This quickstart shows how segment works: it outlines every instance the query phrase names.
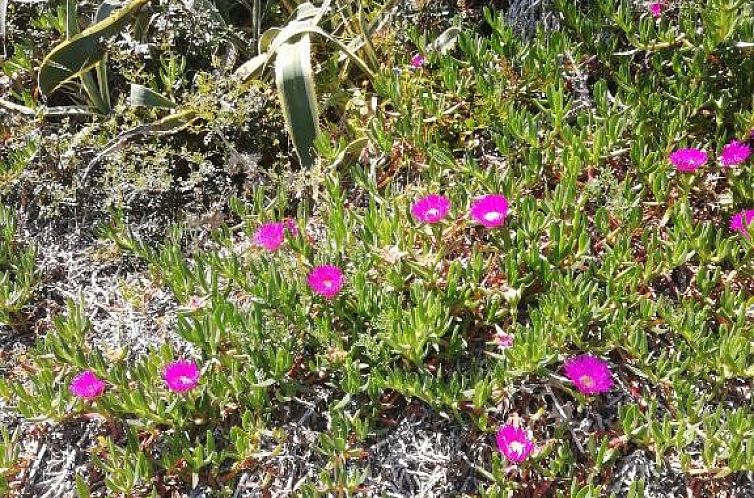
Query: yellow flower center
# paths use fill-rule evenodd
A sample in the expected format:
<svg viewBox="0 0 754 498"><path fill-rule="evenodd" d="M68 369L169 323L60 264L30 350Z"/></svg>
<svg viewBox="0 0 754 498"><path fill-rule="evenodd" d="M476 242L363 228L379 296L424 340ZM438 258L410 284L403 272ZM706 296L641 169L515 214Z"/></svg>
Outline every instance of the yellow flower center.
<svg viewBox="0 0 754 498"><path fill-rule="evenodd" d="M584 375L579 378L581 384L586 387L589 388L593 387L595 383L593 378L588 375Z"/></svg>

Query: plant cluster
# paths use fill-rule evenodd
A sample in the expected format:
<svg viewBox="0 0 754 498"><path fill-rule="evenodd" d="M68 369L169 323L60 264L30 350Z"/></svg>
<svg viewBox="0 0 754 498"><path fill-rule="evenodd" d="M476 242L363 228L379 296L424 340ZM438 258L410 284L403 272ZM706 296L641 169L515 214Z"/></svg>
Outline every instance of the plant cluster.
<svg viewBox="0 0 754 498"><path fill-rule="evenodd" d="M19 432L11 433L4 427L0 429L0 492L6 493L10 492L9 480L17 474L17 467L20 450L18 442L20 438Z"/></svg>
<svg viewBox="0 0 754 498"><path fill-rule="evenodd" d="M349 100L339 117L309 134L311 160L305 196L284 184L256 186L228 202L227 219L200 250L190 249L191 232L179 223L158 243L144 240L117 214L102 236L144 262L154 282L169 290L182 307L175 326L184 343L165 345L133 363L87 346L91 325L80 303L72 303L25 360L32 377L16 372L0 379L0 394L25 418L59 421L96 416L113 429L91 453L109 495L166 495L177 482L205 485L228 497L243 473L275 473L264 464L288 442L286 413L319 389L329 393L327 404L306 402L322 421L312 445L323 458L321 467L298 482L299 496L356 496L376 492L368 461L371 447L408 408L418 402L466 427L482 451L473 465L476 496L607 496L613 493L613 467L636 448L679 467L709 495L731 488L736 477L754 469L754 415L750 403L754 364L753 333L754 281L752 131L754 127L754 10L750 3L732 0L636 3L595 0L588 9L567 0L553 0L563 29L520 40L496 10L484 9L485 30L453 29L430 44L422 34L410 33L416 48L380 46L399 67L369 66L371 87L343 89ZM96 473L76 478L80 496L88 496L97 484ZM13 282L32 282L21 262L11 265ZM213 120L199 113L180 125L199 127ZM644 496L644 481L635 481L626 496ZM322 71L323 88L346 81ZM366 36L362 50L380 55ZM194 111L183 105L164 119ZM294 23L315 10L298 9ZM311 87L298 88L311 103Z"/></svg>
<svg viewBox="0 0 754 498"><path fill-rule="evenodd" d="M0 206L0 323L21 330L26 329L26 321L22 311L32 298L40 278L40 273L35 261L37 252L34 246L19 242L15 217L13 211L5 206Z"/></svg>

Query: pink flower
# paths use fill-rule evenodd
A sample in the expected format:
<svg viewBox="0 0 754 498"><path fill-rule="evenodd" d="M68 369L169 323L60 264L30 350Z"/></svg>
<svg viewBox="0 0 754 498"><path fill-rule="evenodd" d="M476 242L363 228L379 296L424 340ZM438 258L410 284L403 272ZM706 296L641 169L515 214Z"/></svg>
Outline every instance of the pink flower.
<svg viewBox="0 0 754 498"><path fill-rule="evenodd" d="M751 154L751 149L748 144L734 140L731 141L723 147L720 160L724 167L731 167L739 165L748 159Z"/></svg>
<svg viewBox="0 0 754 498"><path fill-rule="evenodd" d="M272 252L277 250L281 246L285 239L286 228L294 236L297 232L297 228L294 220L286 220L288 221L266 223L260 226L254 234L254 243L263 247L268 251Z"/></svg>
<svg viewBox="0 0 754 498"><path fill-rule="evenodd" d="M440 195L428 195L418 200L412 205L411 210L412 215L416 221L433 224L441 220L448 214L450 207L450 202L447 197Z"/></svg>
<svg viewBox="0 0 754 498"><path fill-rule="evenodd" d="M748 230L754 220L754 208L749 210L744 210L740 212L733 215L730 220L730 229L748 237L749 235Z"/></svg>
<svg viewBox="0 0 754 498"><path fill-rule="evenodd" d="M508 209L508 202L505 196L501 195L492 194L483 196L472 203L470 210L471 217L482 225L487 228L494 228L503 224L507 215Z"/></svg>
<svg viewBox="0 0 754 498"><path fill-rule="evenodd" d="M193 295L189 297L189 298L186 304L186 308L191 311L195 311L199 309L204 307L206 303L206 300L199 296Z"/></svg>
<svg viewBox="0 0 754 498"><path fill-rule="evenodd" d="M410 63L411 67L415 68L419 68L423 66L424 65L426 61L425 57L421 54L419 53L415 53L411 58Z"/></svg>
<svg viewBox="0 0 754 498"><path fill-rule="evenodd" d="M686 148L684 149L679 149L671 153L669 157L670 162L675 166L678 171L686 173L692 173L707 162L708 156L705 151L695 148Z"/></svg>
<svg viewBox="0 0 754 498"><path fill-rule="evenodd" d="M70 393L75 396L83 399L90 400L98 397L103 394L106 387L105 382L101 380L90 370L85 370L74 377L69 386Z"/></svg>
<svg viewBox="0 0 754 498"><path fill-rule="evenodd" d="M651 2L649 6L649 10L650 12L653 17L657 18L661 17L662 14L665 9L665 3L663 2Z"/></svg>
<svg viewBox="0 0 754 498"><path fill-rule="evenodd" d="M512 347L514 342L514 339L513 335L507 333L502 331L498 331L494 336L494 341L498 348L502 350L508 349Z"/></svg>
<svg viewBox="0 0 754 498"><path fill-rule="evenodd" d="M515 464L524 462L534 449L534 445L527 433L524 429L516 427L511 423L501 426L496 436L498 448L501 452L510 462Z"/></svg>
<svg viewBox="0 0 754 498"><path fill-rule="evenodd" d="M596 394L608 391L613 387L613 381L611 377L611 373L606 362L592 355L584 354L570 359L565 363L564 368L566 376L573 382L578 390L584 394Z"/></svg>
<svg viewBox="0 0 754 498"><path fill-rule="evenodd" d="M322 265L313 268L308 277L307 282L312 291L330 300L339 293L344 284L344 277L342 271L337 266L329 265Z"/></svg>
<svg viewBox="0 0 754 498"><path fill-rule="evenodd" d="M178 392L186 392L193 389L198 385L200 374L198 367L193 361L187 360L178 360L172 362L165 367L163 377L167 386L171 391Z"/></svg>

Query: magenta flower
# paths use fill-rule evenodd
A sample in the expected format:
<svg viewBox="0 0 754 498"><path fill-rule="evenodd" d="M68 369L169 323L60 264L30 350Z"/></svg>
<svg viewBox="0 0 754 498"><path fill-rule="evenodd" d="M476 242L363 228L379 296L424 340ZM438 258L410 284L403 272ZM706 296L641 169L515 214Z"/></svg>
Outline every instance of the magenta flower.
<svg viewBox="0 0 754 498"><path fill-rule="evenodd" d="M199 368L193 361L187 360L178 360L172 362L165 367L163 377L167 386L171 391L178 392L186 392L193 389L198 385L200 374Z"/></svg>
<svg viewBox="0 0 754 498"><path fill-rule="evenodd" d="M490 194L482 197L473 202L470 209L470 213L472 218L487 228L494 228L503 224L508 212L508 201L504 195Z"/></svg>
<svg viewBox="0 0 754 498"><path fill-rule="evenodd" d="M748 144L734 140L731 141L723 147L720 160L724 167L731 167L739 165L748 159L751 154L751 149Z"/></svg>
<svg viewBox="0 0 754 498"><path fill-rule="evenodd" d="M665 3L663 2L651 2L649 6L649 10L651 15L656 18L660 18L662 14L665 9Z"/></svg>
<svg viewBox="0 0 754 498"><path fill-rule="evenodd" d="M69 390L71 394L79 398L90 400L98 397L103 394L106 387L105 382L100 379L90 370L85 370L74 377L69 386Z"/></svg>
<svg viewBox="0 0 754 498"><path fill-rule="evenodd" d="M705 151L695 148L677 149L669 155L670 162L675 166L678 171L686 173L692 173L707 162L708 156Z"/></svg>
<svg viewBox="0 0 754 498"><path fill-rule="evenodd" d="M608 391L613 387L613 382L610 371L606 362L592 355L584 354L572 358L565 362L564 368L566 376L573 382L578 390L584 394L596 394Z"/></svg>
<svg viewBox="0 0 754 498"><path fill-rule="evenodd" d="M502 331L498 331L494 336L494 341L498 348L502 350L508 349L512 347L514 342L514 339L513 335L507 333Z"/></svg>
<svg viewBox="0 0 754 498"><path fill-rule="evenodd" d="M516 427L511 423L501 426L496 437L499 451L512 463L516 464L524 462L534 449L534 445L527 433L524 429Z"/></svg>
<svg viewBox="0 0 754 498"><path fill-rule="evenodd" d="M733 215L730 220L730 229L748 237L749 235L748 230L754 220L754 208L749 210L744 210L740 212Z"/></svg>
<svg viewBox="0 0 754 498"><path fill-rule="evenodd" d="M339 293L344 284L344 277L342 271L337 266L329 265L322 265L313 268L308 277L307 282L312 291L330 300Z"/></svg>
<svg viewBox="0 0 754 498"><path fill-rule="evenodd" d="M450 207L450 202L447 197L440 195L428 195L418 200L412 205L411 210L412 215L416 221L433 224L441 220L448 214Z"/></svg>
<svg viewBox="0 0 754 498"><path fill-rule="evenodd" d="M424 65L426 61L425 57L421 54L420 53L416 53L411 57L410 62L411 67L418 69Z"/></svg>
<svg viewBox="0 0 754 498"><path fill-rule="evenodd" d="M294 236L297 232L297 228L294 220L288 220L281 222L277 222L265 223L258 228L254 235L254 243L263 247L268 251L272 252L277 250L281 246L285 239L285 233L287 229Z"/></svg>

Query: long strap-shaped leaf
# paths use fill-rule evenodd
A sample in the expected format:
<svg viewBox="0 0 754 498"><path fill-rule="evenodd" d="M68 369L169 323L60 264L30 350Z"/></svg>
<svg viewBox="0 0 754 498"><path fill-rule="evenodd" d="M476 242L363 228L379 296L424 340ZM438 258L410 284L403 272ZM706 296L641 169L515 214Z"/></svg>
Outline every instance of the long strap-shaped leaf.
<svg viewBox="0 0 754 498"><path fill-rule="evenodd" d="M314 165L313 145L318 132L319 121L317 100L314 79L310 59L311 44L309 35L303 35L295 41L284 44L278 48L275 63L276 84L286 124L295 148L303 166L310 167Z"/></svg>
<svg viewBox="0 0 754 498"><path fill-rule="evenodd" d="M235 71L234 75L241 84L247 84L251 79L260 78L269 62L276 57L280 47L302 35L315 34L324 38L333 43L363 71L370 79L374 79L375 75L364 60L359 57L351 48L330 34L318 27L317 24L330 2L326 1L321 7L317 8L308 3L300 5L298 9L296 18L282 29L267 30L260 40L260 54L254 57L243 64ZM266 40L268 33L272 39L263 46L261 42Z"/></svg>
<svg viewBox="0 0 754 498"><path fill-rule="evenodd" d="M143 85L135 84L131 84L130 93L130 105L135 106L154 107L175 108L176 104L164 96Z"/></svg>
<svg viewBox="0 0 754 498"><path fill-rule="evenodd" d="M40 66L39 77L39 88L44 95L49 95L70 80L82 74L96 65L105 56L103 45L104 40L120 31L130 20L149 0L130 0L123 8L119 9L103 20L94 24L83 31L55 47L45 58Z"/></svg>
<svg viewBox="0 0 754 498"><path fill-rule="evenodd" d="M100 95L104 104L105 109L109 111L111 106L109 85L107 69L107 57L105 53L96 66L97 81ZM94 22L98 23L108 18L115 10L121 6L120 0L105 0L98 8L95 14Z"/></svg>
<svg viewBox="0 0 754 498"><path fill-rule="evenodd" d="M287 129L303 167L310 167L314 165L313 143L319 131L319 121L318 106L313 71L311 64L311 41L308 33L298 31L304 27L315 27L330 6L330 0L325 0L319 8L309 3L303 3L297 7L294 19L289 22L274 39L269 52L275 54L275 75L276 85Z"/></svg>
<svg viewBox="0 0 754 498"><path fill-rule="evenodd" d="M83 88L87 95L91 106L101 113L105 113L109 111L109 102L106 103L103 99L99 88L95 79L91 72L83 72L80 77ZM80 31L76 0L66 0L65 4L66 8L66 39L69 40L80 33Z"/></svg>
<svg viewBox="0 0 754 498"><path fill-rule="evenodd" d="M322 17L330 8L331 0L325 0L319 8L308 2L298 5L294 18L283 28L276 32L266 52L253 58L236 71L236 77L243 82L262 73L269 60L274 56L276 85L287 128L303 167L310 167L314 164L313 145L319 130L318 106L311 60L311 46L310 33L324 34L316 27Z"/></svg>

